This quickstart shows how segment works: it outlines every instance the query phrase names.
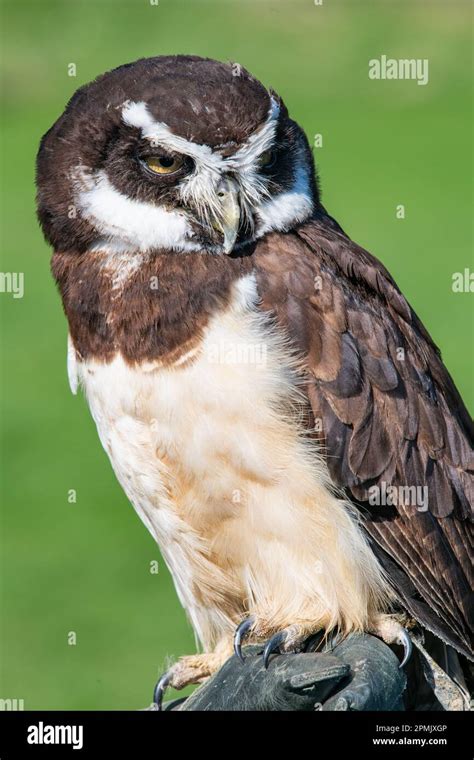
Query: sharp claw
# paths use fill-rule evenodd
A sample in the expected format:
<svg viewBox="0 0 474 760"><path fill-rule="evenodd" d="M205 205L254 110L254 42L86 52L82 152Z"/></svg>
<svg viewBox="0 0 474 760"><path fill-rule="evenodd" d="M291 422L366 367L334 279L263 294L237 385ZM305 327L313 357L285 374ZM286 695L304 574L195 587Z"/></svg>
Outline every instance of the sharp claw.
<svg viewBox="0 0 474 760"><path fill-rule="evenodd" d="M412 642L410 637L406 630L403 630L400 635L400 643L404 648L404 655L402 660L399 666L400 669L407 663L411 656L412 652Z"/></svg>
<svg viewBox="0 0 474 760"><path fill-rule="evenodd" d="M252 626L254 622L254 617L248 617L237 626L234 636L234 651L237 656L243 664L245 659L242 653L242 642L248 632Z"/></svg>
<svg viewBox="0 0 474 760"><path fill-rule="evenodd" d="M269 669L268 668L270 657L272 653L278 650L280 645L285 642L288 633L284 630L282 630L273 635L268 641L265 646L263 653L263 662L265 670Z"/></svg>
<svg viewBox="0 0 474 760"><path fill-rule="evenodd" d="M171 677L170 671L168 671L163 675L161 676L156 685L154 691L153 698L153 702L156 711L162 711L162 703L164 694L166 689L169 684Z"/></svg>

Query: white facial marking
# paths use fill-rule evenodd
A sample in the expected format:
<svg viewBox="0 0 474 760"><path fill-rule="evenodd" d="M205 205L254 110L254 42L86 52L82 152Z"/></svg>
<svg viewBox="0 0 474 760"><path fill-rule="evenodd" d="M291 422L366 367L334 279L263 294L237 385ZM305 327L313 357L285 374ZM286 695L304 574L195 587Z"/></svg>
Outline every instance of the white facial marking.
<svg viewBox="0 0 474 760"><path fill-rule="evenodd" d="M313 202L310 189L310 179L308 170L301 158L296 170L295 180L292 188L288 191L281 193L262 203L257 210L257 214L259 221L256 226L256 236L260 237L271 230L286 230L296 223L301 223L313 213Z"/></svg>
<svg viewBox="0 0 474 760"><path fill-rule="evenodd" d="M139 128L144 138L152 144L189 157L194 161L195 169L178 184L183 205L192 208L197 220L209 228L221 211L217 188L222 175L231 172L239 187L239 199L242 218L248 219L254 240L272 230L285 230L309 217L313 210L309 172L305 165L303 151L298 151L296 178L292 189L271 197L268 190L268 179L261 175L258 158L274 145L279 113L279 104L271 98L271 106L266 120L234 154L226 157L206 145L202 145L173 134L167 125L154 119L149 112L146 103L126 101L121 109L124 123ZM192 238L194 234L190 219L184 211L170 210L156 204L134 200L124 195L113 186L104 170L94 172L77 166L72 175L76 190L75 199L82 216L93 223L100 235L93 248L115 254L136 250L144 252L151 250L200 251L204 247ZM211 253L222 253L221 246L206 247Z"/></svg>
<svg viewBox="0 0 474 760"><path fill-rule="evenodd" d="M76 196L76 201L82 215L91 221L104 239L96 244L95 248L119 251L134 249L145 251L151 249L182 249L184 244L193 234L189 222L184 213L169 211L162 207L154 204L133 200L119 192L110 182L105 172L101 170L83 178Z"/></svg>
<svg viewBox="0 0 474 760"><path fill-rule="evenodd" d="M122 117L125 123L140 129L144 138L149 140L151 144L189 156L195 162L195 170L180 183L180 193L183 203L194 207L203 221L210 226L213 217L219 217L220 205L216 190L219 180L224 173L232 172L240 187L241 212L250 221L252 217L251 211L268 195L266 181L258 171L258 157L273 145L279 116L279 105L272 99L268 115L264 124L251 135L238 151L227 157L222 156L207 145L202 145L173 134L166 124L154 120L144 102L125 102L122 112Z"/></svg>

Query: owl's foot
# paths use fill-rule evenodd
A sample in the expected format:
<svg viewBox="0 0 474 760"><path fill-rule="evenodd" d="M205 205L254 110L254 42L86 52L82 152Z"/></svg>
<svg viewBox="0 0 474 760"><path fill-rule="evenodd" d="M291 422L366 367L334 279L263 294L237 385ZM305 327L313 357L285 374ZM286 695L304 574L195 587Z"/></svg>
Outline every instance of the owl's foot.
<svg viewBox="0 0 474 760"><path fill-rule="evenodd" d="M263 663L266 670L269 664L271 655L275 653L300 652L304 647L305 643L311 635L321 630L310 623L295 624L275 632L269 636L270 630L252 616L242 621L235 631L234 640L234 652L243 663L242 644L247 637L254 639L267 639L263 651ZM370 628L370 632L382 639L386 644L402 646L404 653L399 667L403 668L410 658L412 651L412 643L409 635L405 628L391 615L380 615L374 625Z"/></svg>
<svg viewBox="0 0 474 760"><path fill-rule="evenodd" d="M295 653L303 650L306 640L316 632L314 625L308 624L294 624L274 633L268 638L268 630L264 624L259 624L253 616L247 618L239 624L234 635L234 651L241 661L244 662L244 657L242 651L242 646L244 639L248 636L260 639L267 638L263 652L263 663L266 670L269 664L270 658L273 653L287 653L291 652Z"/></svg>
<svg viewBox="0 0 474 760"><path fill-rule="evenodd" d="M169 686L179 690L190 684L200 684L219 669L229 657L230 649L228 646L211 653L205 653L181 657L169 670L164 673L158 681L154 689L153 702L155 710L161 711L164 693Z"/></svg>
<svg viewBox="0 0 474 760"><path fill-rule="evenodd" d="M409 660L412 652L412 641L406 629L393 616L387 615L381 615L377 620L376 624L372 628L370 632L382 639L387 645L391 645L395 644L403 647L404 652L402 660L398 668L402 668Z"/></svg>

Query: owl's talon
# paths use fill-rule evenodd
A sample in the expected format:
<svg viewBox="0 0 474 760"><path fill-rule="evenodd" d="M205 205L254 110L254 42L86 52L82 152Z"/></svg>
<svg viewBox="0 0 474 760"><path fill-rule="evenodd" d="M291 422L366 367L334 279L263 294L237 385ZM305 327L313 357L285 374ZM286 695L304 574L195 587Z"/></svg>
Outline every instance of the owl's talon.
<svg viewBox="0 0 474 760"><path fill-rule="evenodd" d="M403 657L398 668L403 668L410 658L412 653L412 641L407 631L400 622L392 616L386 615L381 615L377 621L375 626L370 630L389 646L396 644L403 647L404 652Z"/></svg>
<svg viewBox="0 0 474 760"><path fill-rule="evenodd" d="M166 690L170 682L171 678L171 671L169 670L162 675L156 684L154 689L153 698L153 703L155 711L162 711L162 707L163 697Z"/></svg>
<svg viewBox="0 0 474 760"><path fill-rule="evenodd" d="M408 632L403 628L399 636L399 643L403 646L404 650L404 655L402 660L399 665L399 669L403 668L410 658L412 653L412 642Z"/></svg>
<svg viewBox="0 0 474 760"><path fill-rule="evenodd" d="M282 630L273 635L267 642L264 649L263 654L263 662L265 670L267 670L269 665L269 661L272 653L278 652L281 645L284 644L288 637L288 630Z"/></svg>
<svg viewBox="0 0 474 760"><path fill-rule="evenodd" d="M248 617L239 624L235 630L233 646L236 656L244 663L245 659L242 650L242 643L248 633L254 622L254 617Z"/></svg>

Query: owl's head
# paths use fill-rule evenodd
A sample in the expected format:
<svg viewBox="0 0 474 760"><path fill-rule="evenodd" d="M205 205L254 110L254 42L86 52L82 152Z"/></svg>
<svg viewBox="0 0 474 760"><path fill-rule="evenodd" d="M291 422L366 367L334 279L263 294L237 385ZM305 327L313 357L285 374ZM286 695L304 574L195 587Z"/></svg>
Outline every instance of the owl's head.
<svg viewBox="0 0 474 760"><path fill-rule="evenodd" d="M159 250L231 253L273 230L287 230L310 217L318 201L312 156L304 131L289 117L282 100L239 66L191 56L171 56L140 60L108 72L76 92L63 114L42 139L37 161L38 213L45 236L56 250L81 252L92 249L114 252Z"/></svg>

